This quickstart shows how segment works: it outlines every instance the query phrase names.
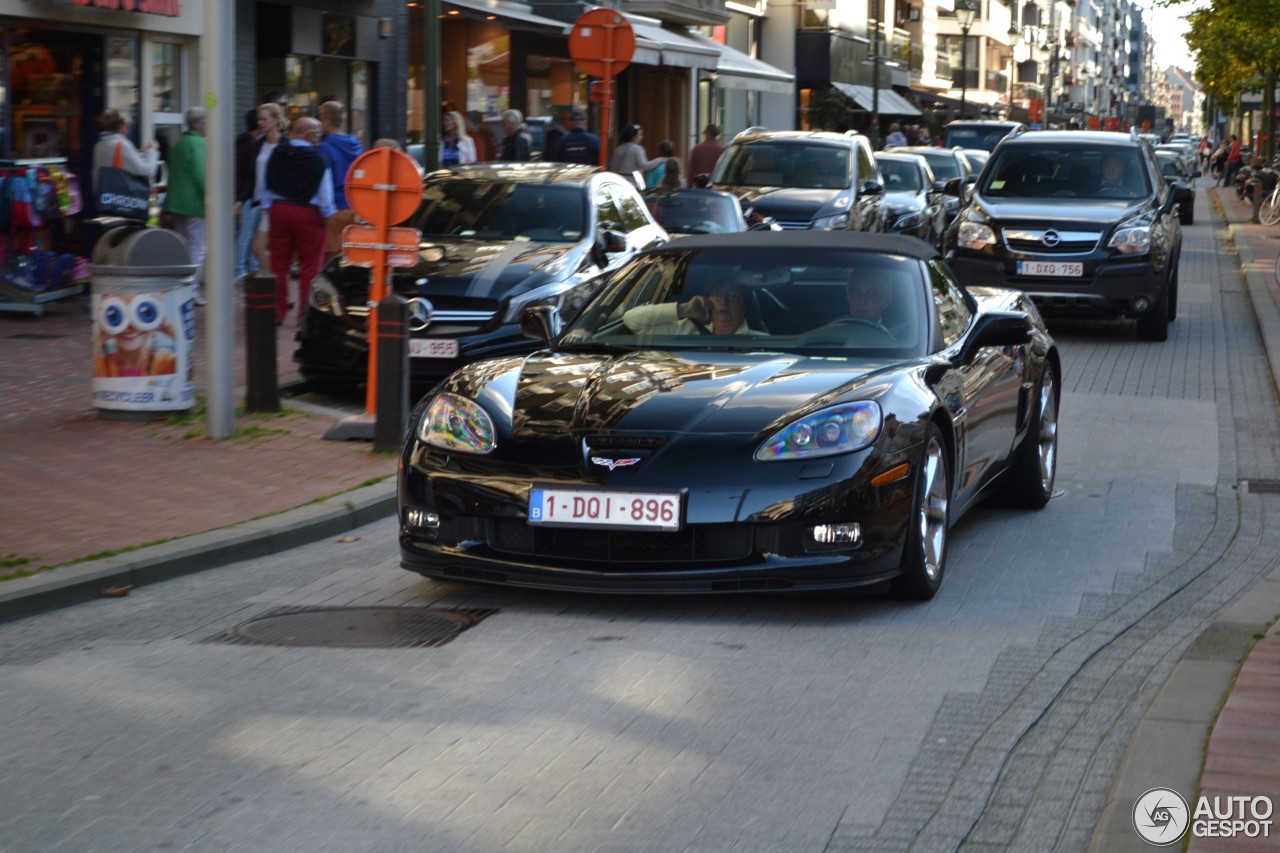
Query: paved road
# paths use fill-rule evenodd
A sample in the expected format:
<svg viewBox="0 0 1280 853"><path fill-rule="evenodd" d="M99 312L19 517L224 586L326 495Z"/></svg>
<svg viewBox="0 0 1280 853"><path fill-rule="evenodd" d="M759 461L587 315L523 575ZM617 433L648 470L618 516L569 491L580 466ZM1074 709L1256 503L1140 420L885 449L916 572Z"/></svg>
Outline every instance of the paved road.
<svg viewBox="0 0 1280 853"><path fill-rule="evenodd" d="M1204 202L1184 246L1179 317L1166 344L1136 343L1125 323L1059 324L1065 375L1058 497L1040 514L984 506L957 528L944 590L927 606L859 596L615 599L430 583L397 569L391 521L360 528L356 542L331 541L0 626L0 846L11 853L55 849L617 851L1085 850L1138 717L1192 641L1280 555L1280 497L1237 489L1240 480L1280 480L1276 401L1235 259L1222 251ZM498 610L445 646L413 649L283 648L201 642L272 608L308 605L425 605Z"/></svg>

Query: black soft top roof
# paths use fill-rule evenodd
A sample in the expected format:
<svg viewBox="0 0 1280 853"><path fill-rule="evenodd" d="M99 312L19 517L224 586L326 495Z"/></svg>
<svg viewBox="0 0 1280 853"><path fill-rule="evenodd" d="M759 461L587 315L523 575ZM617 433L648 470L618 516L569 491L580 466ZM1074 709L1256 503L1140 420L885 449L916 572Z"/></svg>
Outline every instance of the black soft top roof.
<svg viewBox="0 0 1280 853"><path fill-rule="evenodd" d="M783 230L688 236L653 250L649 253L671 253L722 248L743 251L754 249L791 249L799 253L815 250L839 250L872 252L910 257L926 261L939 255L937 249L919 238L902 235L841 231L801 230Z"/></svg>

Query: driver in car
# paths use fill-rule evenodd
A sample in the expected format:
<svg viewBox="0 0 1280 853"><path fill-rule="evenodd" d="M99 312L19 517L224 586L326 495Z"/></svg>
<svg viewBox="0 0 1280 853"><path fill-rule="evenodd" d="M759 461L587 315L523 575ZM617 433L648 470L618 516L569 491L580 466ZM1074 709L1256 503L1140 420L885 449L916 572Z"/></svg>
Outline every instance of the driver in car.
<svg viewBox="0 0 1280 853"><path fill-rule="evenodd" d="M891 283L883 278L875 271L855 271L849 278L846 294L850 317L875 327L888 334L892 334L882 324L883 313L893 300L893 291Z"/></svg>
<svg viewBox="0 0 1280 853"><path fill-rule="evenodd" d="M1126 195L1131 193L1133 186L1127 175L1127 165L1126 158L1121 155L1111 154L1104 157L1102 164L1102 178L1095 191L1095 195L1120 194Z"/></svg>
<svg viewBox="0 0 1280 853"><path fill-rule="evenodd" d="M684 302L636 306L623 315L624 324L636 334L678 335L689 334L765 334L749 327L745 319L745 293L737 284L723 284L712 287L706 295L696 295Z"/></svg>

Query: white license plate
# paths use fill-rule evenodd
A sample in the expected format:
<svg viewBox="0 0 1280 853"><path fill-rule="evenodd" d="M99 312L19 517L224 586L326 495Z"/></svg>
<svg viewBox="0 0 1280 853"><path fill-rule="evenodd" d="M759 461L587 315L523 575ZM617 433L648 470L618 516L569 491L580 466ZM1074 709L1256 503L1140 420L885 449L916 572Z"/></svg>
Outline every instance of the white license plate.
<svg viewBox="0 0 1280 853"><path fill-rule="evenodd" d="M1017 271L1019 275L1048 277L1083 277L1083 262L1052 262L1030 261L1019 261L1017 265Z"/></svg>
<svg viewBox="0 0 1280 853"><path fill-rule="evenodd" d="M409 353L411 357L451 359L459 357L459 345L456 339L411 338L409 342Z"/></svg>
<svg viewBox="0 0 1280 853"><path fill-rule="evenodd" d="M665 493L534 488L530 490L528 520L531 525L546 524L550 525L614 527L675 531L680 528L681 512L681 496L677 493Z"/></svg>

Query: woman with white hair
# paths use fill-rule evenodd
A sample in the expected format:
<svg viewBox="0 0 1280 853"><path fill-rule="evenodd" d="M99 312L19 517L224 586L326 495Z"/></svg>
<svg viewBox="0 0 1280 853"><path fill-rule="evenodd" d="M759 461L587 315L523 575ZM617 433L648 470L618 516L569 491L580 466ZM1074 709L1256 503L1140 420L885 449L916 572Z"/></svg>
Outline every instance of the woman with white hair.
<svg viewBox="0 0 1280 853"><path fill-rule="evenodd" d="M508 109L501 114L501 119L504 135L500 148L499 160L508 162L527 161L531 159L530 146L530 138L525 128L523 114L517 109Z"/></svg>

